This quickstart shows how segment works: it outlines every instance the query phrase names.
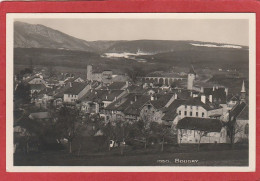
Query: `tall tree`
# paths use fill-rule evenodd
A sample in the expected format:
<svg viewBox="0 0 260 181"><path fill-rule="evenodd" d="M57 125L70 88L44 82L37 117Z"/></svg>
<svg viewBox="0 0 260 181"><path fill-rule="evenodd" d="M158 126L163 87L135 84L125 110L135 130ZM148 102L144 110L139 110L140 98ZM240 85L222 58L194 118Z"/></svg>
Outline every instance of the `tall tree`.
<svg viewBox="0 0 260 181"><path fill-rule="evenodd" d="M137 81L138 77L141 77L145 75L145 73L143 69L139 66L135 66L132 68L128 68L125 70L130 79L134 82L135 82Z"/></svg>
<svg viewBox="0 0 260 181"><path fill-rule="evenodd" d="M151 125L151 129L154 135L155 135L160 138L161 144L161 150L163 153L164 149L165 139L169 138L167 137L172 137L172 131L171 127L168 127L170 126L163 123L160 124L156 122L152 122Z"/></svg>
<svg viewBox="0 0 260 181"><path fill-rule="evenodd" d="M15 101L23 104L27 104L30 103L31 99L30 85L26 83L22 82L17 86L17 87L15 91L14 92L14 97Z"/></svg>
<svg viewBox="0 0 260 181"><path fill-rule="evenodd" d="M64 107L61 107L57 115L57 117L56 128L60 138L65 138L68 140L69 144L69 153L72 153L72 143L75 137L79 135L80 133L81 128L82 128L80 115L78 110L74 107L62 106Z"/></svg>

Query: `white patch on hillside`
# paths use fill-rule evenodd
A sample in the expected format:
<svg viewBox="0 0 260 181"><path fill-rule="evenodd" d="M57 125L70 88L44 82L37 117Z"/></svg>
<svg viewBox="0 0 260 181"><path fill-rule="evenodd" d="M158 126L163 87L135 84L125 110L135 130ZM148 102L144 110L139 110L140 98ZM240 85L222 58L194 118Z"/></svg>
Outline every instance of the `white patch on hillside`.
<svg viewBox="0 0 260 181"><path fill-rule="evenodd" d="M223 48L231 48L240 49L243 47L236 45L221 45L207 44L201 44L191 43L191 45L196 46L212 47Z"/></svg>

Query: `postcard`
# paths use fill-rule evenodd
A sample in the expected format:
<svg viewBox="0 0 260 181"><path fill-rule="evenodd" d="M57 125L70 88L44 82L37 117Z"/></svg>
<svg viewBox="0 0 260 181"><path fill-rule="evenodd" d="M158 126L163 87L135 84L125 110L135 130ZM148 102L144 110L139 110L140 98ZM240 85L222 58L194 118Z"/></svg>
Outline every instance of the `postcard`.
<svg viewBox="0 0 260 181"><path fill-rule="evenodd" d="M255 13L8 13L6 23L6 117L6 146L7 172L176 172L255 172L256 156L256 26Z"/></svg>

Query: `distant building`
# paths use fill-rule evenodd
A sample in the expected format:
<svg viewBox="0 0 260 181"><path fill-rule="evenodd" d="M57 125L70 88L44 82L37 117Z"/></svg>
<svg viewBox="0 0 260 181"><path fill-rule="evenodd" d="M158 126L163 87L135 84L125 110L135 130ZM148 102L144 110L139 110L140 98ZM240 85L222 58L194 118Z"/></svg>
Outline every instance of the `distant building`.
<svg viewBox="0 0 260 181"><path fill-rule="evenodd" d="M87 68L87 80L92 81L96 81L101 82L105 84L109 84L112 83L112 70L107 70L96 72L93 71L93 69L92 65L88 65Z"/></svg>
<svg viewBox="0 0 260 181"><path fill-rule="evenodd" d="M70 83L70 87L64 91L64 94L63 101L69 103L74 103L85 95L90 89L90 84L74 82L72 83Z"/></svg>
<svg viewBox="0 0 260 181"><path fill-rule="evenodd" d="M201 118L195 117L185 117L179 121L176 127L178 131L178 136L177 134L179 144L183 143L187 144L188 143L194 144L203 143L227 143L227 131L225 127L224 128L222 122L218 119Z"/></svg>

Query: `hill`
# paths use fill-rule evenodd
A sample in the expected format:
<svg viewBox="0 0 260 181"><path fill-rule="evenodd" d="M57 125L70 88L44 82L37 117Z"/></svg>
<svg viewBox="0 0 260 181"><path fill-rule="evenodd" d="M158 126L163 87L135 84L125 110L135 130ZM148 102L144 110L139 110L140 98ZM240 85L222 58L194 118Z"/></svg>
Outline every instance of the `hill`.
<svg viewBox="0 0 260 181"><path fill-rule="evenodd" d="M59 31L52 29L42 25L37 24L37 25L25 23L17 21L15 22L14 23L14 47L17 48L17 47L22 48L39 48L60 49L74 50L89 51L94 51L93 49L88 42L68 35Z"/></svg>

